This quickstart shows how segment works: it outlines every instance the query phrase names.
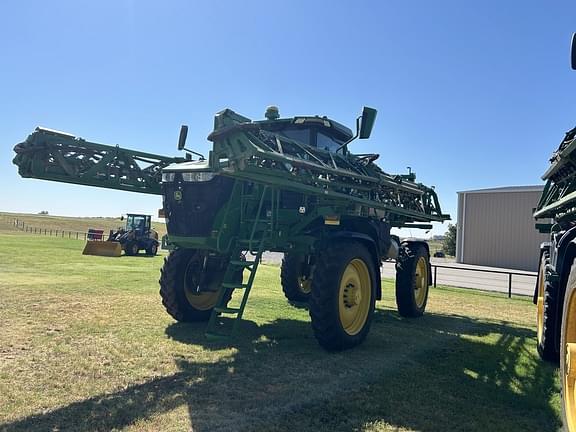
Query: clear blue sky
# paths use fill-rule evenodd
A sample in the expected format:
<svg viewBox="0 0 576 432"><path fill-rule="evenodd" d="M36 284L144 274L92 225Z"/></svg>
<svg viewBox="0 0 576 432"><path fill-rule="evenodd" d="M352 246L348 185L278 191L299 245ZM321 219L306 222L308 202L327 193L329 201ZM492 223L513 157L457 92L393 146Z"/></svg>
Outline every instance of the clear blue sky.
<svg viewBox="0 0 576 432"><path fill-rule="evenodd" d="M353 143L353 151L381 153L380 166L387 172L404 172L407 165L413 167L422 183L436 186L445 211L456 216L456 191L497 186L539 184L549 157L565 131L576 124L576 73L568 68L570 34L576 30L576 2L572 0L393 1L246 1L162 2L117 0L113 1L9 1L0 3L0 146L0 210L32 212L47 210L52 214L98 216L140 211L155 214L162 201L160 197L18 178L11 148L39 125L66 131L90 140L174 156L180 123L190 124L189 146L206 153L214 113L227 106L251 118L262 118L266 105L278 104L282 115L324 114L351 126L362 105L374 106L380 112L371 140Z"/></svg>

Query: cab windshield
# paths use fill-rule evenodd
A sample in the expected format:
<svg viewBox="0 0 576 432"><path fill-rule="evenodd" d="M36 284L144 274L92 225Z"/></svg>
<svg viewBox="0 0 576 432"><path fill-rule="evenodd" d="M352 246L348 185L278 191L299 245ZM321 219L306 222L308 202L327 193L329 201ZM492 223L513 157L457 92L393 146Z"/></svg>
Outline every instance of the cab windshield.
<svg viewBox="0 0 576 432"><path fill-rule="evenodd" d="M127 218L126 225L126 229L129 230L144 230L146 227L146 217L142 216L132 215L128 215Z"/></svg>
<svg viewBox="0 0 576 432"><path fill-rule="evenodd" d="M278 132L281 134L281 135L307 145L331 152L335 152L343 143L343 142L318 130L318 128L286 128Z"/></svg>

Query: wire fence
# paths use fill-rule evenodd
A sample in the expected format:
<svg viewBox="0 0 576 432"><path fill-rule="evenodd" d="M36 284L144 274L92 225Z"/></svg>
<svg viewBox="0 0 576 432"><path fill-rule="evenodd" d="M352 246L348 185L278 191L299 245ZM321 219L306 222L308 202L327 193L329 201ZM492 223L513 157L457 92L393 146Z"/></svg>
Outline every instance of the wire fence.
<svg viewBox="0 0 576 432"><path fill-rule="evenodd" d="M463 265L448 263L431 262L433 287L440 285L472 289L485 292L497 292L506 294L510 298L513 296L533 296L537 276L536 272ZM395 264L392 260L383 263L382 272L382 276L393 279L396 275Z"/></svg>
<svg viewBox="0 0 576 432"><path fill-rule="evenodd" d="M90 229L86 231L69 230L54 228L39 227L28 224L26 221L13 217L4 217L4 223L16 230L23 232L32 234L56 237L80 240L84 240L93 239L94 234L94 230ZM99 240L105 240L109 238L111 234L107 234L102 230L95 230L100 232L98 232Z"/></svg>
<svg viewBox="0 0 576 432"><path fill-rule="evenodd" d="M537 277L537 272L519 271L515 271L503 269L490 269L465 267L431 264L433 271L433 286L436 287L438 283L438 269L445 269L441 284L467 287L466 285L472 283L479 289L491 291L501 291L503 277L506 285L508 297L511 298L513 293L514 282L516 282L516 290L515 294L522 295L532 295ZM488 277L477 278L471 277L470 273L481 273L498 276L492 278ZM518 288L521 282L521 289Z"/></svg>

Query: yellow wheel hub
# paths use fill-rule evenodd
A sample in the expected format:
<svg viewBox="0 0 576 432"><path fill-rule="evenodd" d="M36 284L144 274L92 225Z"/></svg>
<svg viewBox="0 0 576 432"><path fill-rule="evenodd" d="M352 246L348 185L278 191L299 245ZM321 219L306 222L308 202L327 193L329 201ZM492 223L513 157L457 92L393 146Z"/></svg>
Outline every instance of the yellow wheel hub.
<svg viewBox="0 0 576 432"><path fill-rule="evenodd" d="M566 427L569 432L576 432L576 296L575 294L576 290L571 290L570 297L565 312L566 316L563 319L565 327L564 332L565 337L561 355L562 355L565 363L563 370L563 399L564 409L566 416Z"/></svg>
<svg viewBox="0 0 576 432"><path fill-rule="evenodd" d="M215 307L218 299L219 293L218 291L210 291L198 292L195 290L196 286L196 278L193 277L194 273L197 269L195 266L189 263L184 276L184 291L186 298L191 306L195 309L202 311L209 310Z"/></svg>
<svg viewBox="0 0 576 432"><path fill-rule="evenodd" d="M344 271L340 282L339 293L339 315L340 321L345 332L352 336L358 334L363 328L367 320L370 311L371 299L371 281L368 268L362 259L353 259L347 266Z"/></svg>
<svg viewBox="0 0 576 432"><path fill-rule="evenodd" d="M216 304L218 297L219 292L203 292L198 294L190 291L186 288L185 293L186 297L191 306L198 310L209 310L213 308Z"/></svg>
<svg viewBox="0 0 576 432"><path fill-rule="evenodd" d="M538 278L537 310L537 342L540 344L543 338L544 324L544 300L545 278L545 259L543 255L541 263Z"/></svg>
<svg viewBox="0 0 576 432"><path fill-rule="evenodd" d="M429 287L428 263L425 257L419 257L416 267L415 282L415 302L418 308L422 308L426 300Z"/></svg>

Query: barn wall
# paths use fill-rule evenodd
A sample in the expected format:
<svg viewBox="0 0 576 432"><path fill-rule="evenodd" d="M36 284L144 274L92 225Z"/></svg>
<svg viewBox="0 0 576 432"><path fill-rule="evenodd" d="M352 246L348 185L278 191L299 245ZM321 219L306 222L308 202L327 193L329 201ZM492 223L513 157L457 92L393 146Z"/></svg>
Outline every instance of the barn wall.
<svg viewBox="0 0 576 432"><path fill-rule="evenodd" d="M534 227L535 221L532 216L533 208L537 205L541 192L532 190L531 191L481 192L459 192L459 220L457 261L463 263L516 269L536 271L538 266L540 243L546 240L547 236L536 231Z"/></svg>

